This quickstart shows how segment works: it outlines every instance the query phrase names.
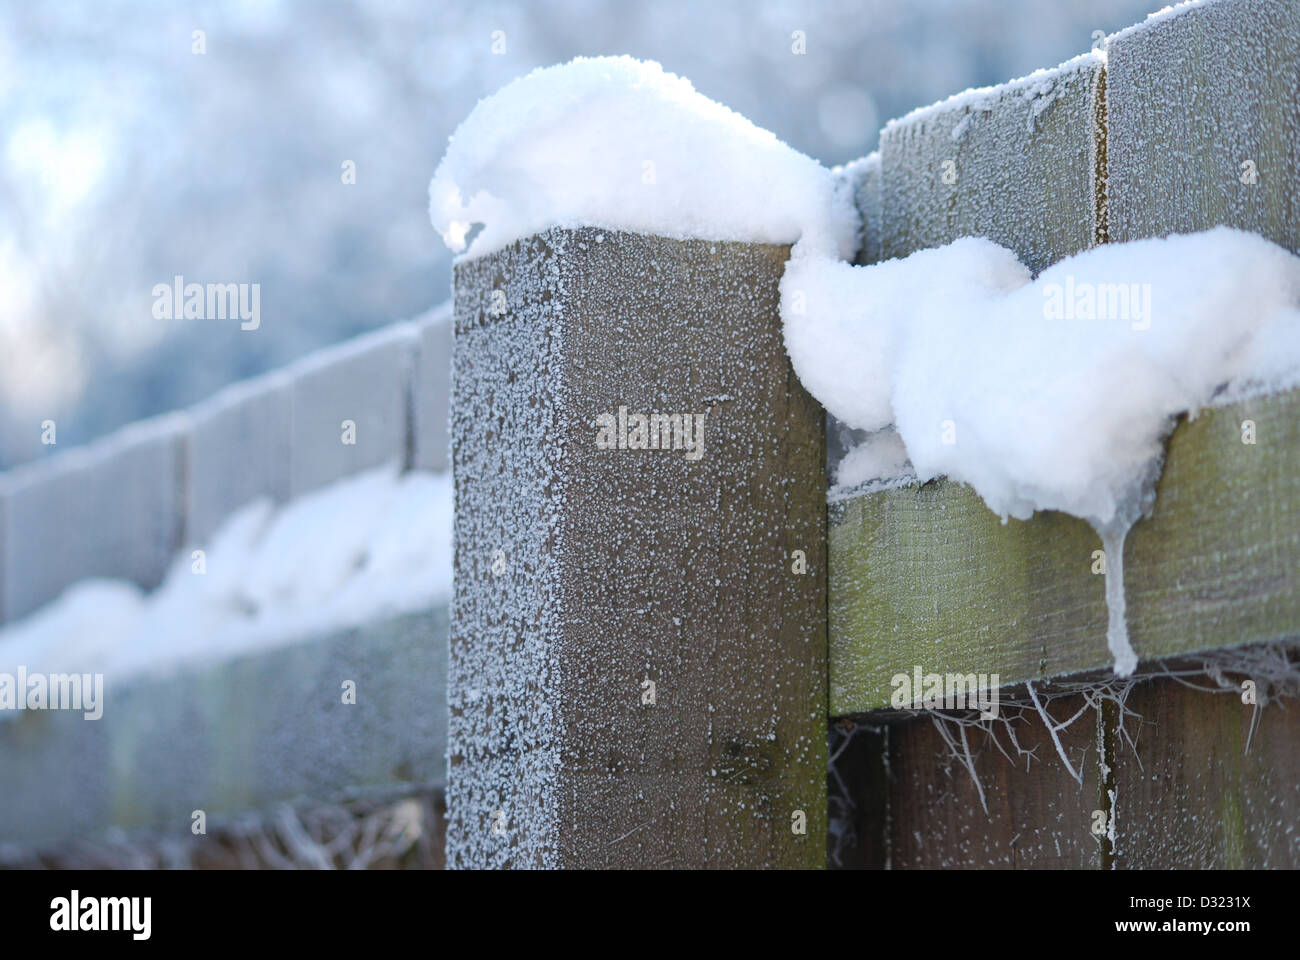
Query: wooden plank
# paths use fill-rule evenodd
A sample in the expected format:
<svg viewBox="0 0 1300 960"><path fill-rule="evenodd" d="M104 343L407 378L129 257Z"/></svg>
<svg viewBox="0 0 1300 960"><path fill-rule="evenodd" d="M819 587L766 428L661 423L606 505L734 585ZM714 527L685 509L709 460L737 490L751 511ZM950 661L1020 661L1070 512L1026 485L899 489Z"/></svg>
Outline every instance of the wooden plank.
<svg viewBox="0 0 1300 960"><path fill-rule="evenodd" d="M881 258L883 212L882 197L882 167L880 151L875 151L851 166L845 173L852 177L854 201L862 222L863 230L861 247L854 262L860 265L867 265L878 262Z"/></svg>
<svg viewBox="0 0 1300 960"><path fill-rule="evenodd" d="M825 558L824 439L821 411L799 385L785 356L778 312L778 284L788 252L785 247L680 241L587 229L550 231L456 268L453 458L456 488L456 588L452 640L448 861L453 866L635 867L652 866L823 866L826 846ZM704 415L704 455L688 460L682 450L597 449L598 416L629 411ZM808 573L791 573L794 550L805 551ZM644 680L655 683L656 704L643 704ZM806 817L806 833L792 832L796 809Z"/></svg>
<svg viewBox="0 0 1300 960"><path fill-rule="evenodd" d="M889 818L890 868L1077 869L1102 867L1104 840L1092 832L1096 811L1108 809L1098 758L1098 716L1090 711L1060 733L1061 743L1075 768L1084 772L1082 785L1068 773L1041 721L1035 716L1012 721L1020 745L1036 752L1034 761L1008 759L979 731L969 731L968 739L979 788L965 765L955 755L928 716L889 727ZM1078 696L1061 698L1048 709L1058 722L1078 711L1083 701ZM1000 733L1004 750L1016 757L1004 733Z"/></svg>
<svg viewBox="0 0 1300 960"><path fill-rule="evenodd" d="M1114 35L1108 42L1108 194L1110 239L1120 241L1198 231L1225 224L1256 232L1297 253L1300 248L1300 114L1300 6L1290 0L1223 0L1181 7Z"/></svg>
<svg viewBox="0 0 1300 960"><path fill-rule="evenodd" d="M0 767L7 781L0 809L0 841L32 846L72 840L95 840L111 828L147 830L174 840L190 837L192 811L202 809L212 824L295 800L328 801L368 788L440 784L445 777L446 715L443 679L446 675L448 612L442 607L406 614L215 663L180 664L175 671L127 678L106 677L102 717L92 722L76 711L0 712ZM356 703L343 703L341 689L347 679L357 684Z"/></svg>
<svg viewBox="0 0 1300 960"><path fill-rule="evenodd" d="M1034 273L1069 255L1094 246L1103 228L1104 198L1095 175L1100 124L1104 110L1105 60L1097 54L1087 54L1060 66L997 87L962 94L889 123L881 134L881 259L901 257L921 249L943 245L963 236L984 236L1013 250Z"/></svg>
<svg viewBox="0 0 1300 960"><path fill-rule="evenodd" d="M1054 512L1003 525L968 486L942 481L861 496L832 506L829 552L830 576L830 703L833 716L889 707L894 675L912 675L914 665L935 672L999 674L1005 684L1070 673L1106 662L1104 582L1090 573L1091 551L1099 546L1096 535L1085 522Z"/></svg>
<svg viewBox="0 0 1300 960"><path fill-rule="evenodd" d="M1255 708L1234 693L1215 694L1188 688L1170 680L1159 680L1135 686L1127 705L1143 718L1142 724L1130 719L1126 726L1136 734L1137 752L1121 745L1116 749L1116 867L1138 869L1296 869L1300 865L1300 757L1295 748L1300 739L1300 715L1293 702L1273 703L1262 709L1254 734L1249 734Z"/></svg>
<svg viewBox="0 0 1300 960"><path fill-rule="evenodd" d="M1300 634L1300 476L1295 469L1296 450L1300 450L1300 390L1278 396L1257 398L1202 412L1194 421L1182 423L1171 437L1152 517L1136 525L1125 553L1130 634L1139 656L1149 659ZM1243 423L1252 424L1254 443L1243 443Z"/></svg>
<svg viewBox="0 0 1300 960"><path fill-rule="evenodd" d="M1092 573L1099 538L1083 521L1051 512L1002 525L969 487L942 481L859 496L832 506L829 540L830 702L833 716L888 707L892 676L914 669L1000 674L1002 684L1109 668L1103 578ZM1173 432L1152 516L1136 525L1126 543L1125 564L1130 638L1142 660L1294 636L1300 628L1300 476L1294 469L1294 451L1300 447L1300 390L1208 409ZM1256 443L1242 444L1242 423L1254 422Z"/></svg>

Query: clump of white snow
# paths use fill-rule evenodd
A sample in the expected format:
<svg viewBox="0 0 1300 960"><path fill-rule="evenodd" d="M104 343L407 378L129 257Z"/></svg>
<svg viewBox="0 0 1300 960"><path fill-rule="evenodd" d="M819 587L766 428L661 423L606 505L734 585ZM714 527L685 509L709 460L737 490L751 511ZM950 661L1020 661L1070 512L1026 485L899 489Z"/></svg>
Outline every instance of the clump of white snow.
<svg viewBox="0 0 1300 960"><path fill-rule="evenodd" d="M829 495L830 499L836 499L838 491L861 493L868 484L871 489L882 489L896 485L905 478L914 479L914 472L902 439L891 426L871 434L847 451L836 468L835 487Z"/></svg>
<svg viewBox="0 0 1300 960"><path fill-rule="evenodd" d="M1122 549L1124 536L1146 507L1160 467L1165 436L1175 415L1205 407L1226 390L1278 390L1300 383L1300 258L1253 234L1222 227L1204 233L1100 246L1057 263L1034 279L1013 253L987 240L971 238L872 266L856 267L797 246L782 282L782 307L787 347L801 380L835 417L854 428L876 432L893 425L920 481L942 475L971 485L1002 518L1026 518L1037 510L1060 510L1086 519L1097 527L1107 552L1111 647L1119 674L1137 665L1124 628ZM839 481L863 479L851 453ZM879 449L860 456L880 471Z"/></svg>
<svg viewBox="0 0 1300 960"><path fill-rule="evenodd" d="M856 250L859 219L850 194L825 168L737 113L699 94L687 80L663 71L659 64L626 57L599 57L536 70L480 102L456 131L430 185L430 211L434 225L451 249L475 258L548 228L594 226L683 239L785 243L816 236L820 248L850 258ZM466 237L475 223L484 225L466 252Z"/></svg>
<svg viewBox="0 0 1300 960"><path fill-rule="evenodd" d="M269 501L256 501L230 517L205 547L201 573L189 548L178 554L163 584L151 595L122 580L90 580L74 585L48 606L0 631L0 669L21 665L44 672L103 672L115 682L137 672L162 670L180 663L222 658L445 603L451 596L452 487L449 474L400 473L394 465L347 478L276 509Z"/></svg>

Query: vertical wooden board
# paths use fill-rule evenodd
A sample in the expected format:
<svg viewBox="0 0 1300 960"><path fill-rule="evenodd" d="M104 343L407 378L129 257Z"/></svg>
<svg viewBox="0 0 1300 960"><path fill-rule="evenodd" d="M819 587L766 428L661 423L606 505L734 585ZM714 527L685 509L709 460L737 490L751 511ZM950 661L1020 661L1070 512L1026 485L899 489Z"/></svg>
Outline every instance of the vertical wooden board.
<svg viewBox="0 0 1300 960"><path fill-rule="evenodd" d="M1300 390L1283 394L1250 399L1201 411L1194 420L1182 422L1172 434L1151 517L1136 524L1125 549L1127 610L1133 647L1144 661L1181 653L1286 638L1300 630L1300 476L1295 469L1296 452L1300 449Z"/></svg>
<svg viewBox="0 0 1300 960"><path fill-rule="evenodd" d="M845 170L845 175L853 177L855 205L862 221L862 244L855 262L860 265L868 265L882 260L881 253L883 209L882 204L882 176L881 153L877 150L858 161Z"/></svg>
<svg viewBox="0 0 1300 960"><path fill-rule="evenodd" d="M190 544L205 546L233 512L258 498L267 497L277 504L286 501L289 489L292 409L289 377L279 372L231 386L190 410L192 426L187 447L189 465L185 473L186 535Z"/></svg>
<svg viewBox="0 0 1300 960"><path fill-rule="evenodd" d="M1110 240L1122 241L1198 231L1224 224L1256 232L1295 252L1300 252L1300 101L1300 6L1291 0L1222 0L1174 8L1111 37L1108 42L1108 191Z"/></svg>
<svg viewBox="0 0 1300 960"><path fill-rule="evenodd" d="M822 867L826 857L824 446L820 410L796 381L782 347L777 286L787 253L784 247L680 241L589 229L553 232L457 269L456 327L457 625L454 629L449 858L460 865ZM598 416L671 412L705 417L703 455L688 459L686 450L601 449L596 444ZM527 815L509 820L523 856L507 857L458 831L484 828L493 796ZM517 790L514 759L528 750L508 737L508 723L526 714L546 765L544 789ZM483 585L497 543L504 543L512 568ZM504 316L490 315L492 289L504 292ZM790 572L794 550L804 551L808 573ZM806 833L790 829L796 809L806 818ZM647 680L655 683L655 704L643 703Z"/></svg>
<svg viewBox="0 0 1300 960"><path fill-rule="evenodd" d="M1138 869L1208 869L1273 868L1296 869L1300 864L1300 760L1295 747L1300 740L1300 713L1293 702L1270 703L1262 711L1247 754L1246 745L1254 709L1234 693L1217 694L1195 690L1169 680L1157 680L1136 686L1126 702L1145 722L1128 721L1128 729L1136 731L1136 754L1124 744L1116 748L1116 867Z"/></svg>
<svg viewBox="0 0 1300 960"><path fill-rule="evenodd" d="M184 447L190 426L185 414L170 414L130 425L99 441L20 468L11 474L8 501L4 600L7 620L22 618L58 597L70 585L88 577L125 578L149 590L161 582L184 536Z"/></svg>
<svg viewBox="0 0 1300 960"><path fill-rule="evenodd" d="M1036 715L1015 721L1016 736L1023 747L1036 751L1031 765L1006 759L981 733L971 732L969 742L988 808L986 815L970 773L949 749L927 716L890 726L890 760L889 827L891 868L976 868L1099 868L1102 864L1102 840L1093 834L1094 811L1108 809L1098 767L1098 717L1091 710L1060 733L1061 742L1076 770L1083 769L1082 786L1066 771L1040 719ZM1068 696L1047 708L1059 722L1081 708L1081 698ZM1002 734L1004 747L1015 756Z"/></svg>
<svg viewBox="0 0 1300 960"><path fill-rule="evenodd" d="M783 349L777 287L788 251L782 247L672 241L596 231L581 235L585 256L575 256L565 336L563 390L571 415L565 437L568 485L561 557L563 624L559 651L566 688L585 692L560 699L566 742L562 768L582 777L577 792L561 794L561 822L574 825L561 842L567 862L584 865L819 866L824 862L825 806L825 562L820 409L797 383ZM696 462L677 451L600 450L594 444L596 416L627 409L705 415L705 449ZM794 575L790 569L792 550L804 550L811 574ZM799 808L808 819L807 834L791 834L791 813ZM643 706L641 680L656 681L657 705ZM609 842L634 830L621 851Z"/></svg>
<svg viewBox="0 0 1300 960"><path fill-rule="evenodd" d="M962 236L984 236L1012 250L1035 274L1062 258L1095 245L1104 222L1104 196L1095 173L1104 102L1105 60L1091 52L1054 68L996 87L964 93L891 122L881 134L881 259L901 257L921 249L944 245Z"/></svg>
<svg viewBox="0 0 1300 960"><path fill-rule="evenodd" d="M998 674L1003 685L1061 675L1107 663L1104 577L1092 575L1092 552L1101 546L1096 533L1083 521L1055 512L1042 512L1028 521L1001 522L969 487L943 480L858 497L832 506L830 539L830 710L836 716L889 707L893 676L920 666L924 672Z"/></svg>

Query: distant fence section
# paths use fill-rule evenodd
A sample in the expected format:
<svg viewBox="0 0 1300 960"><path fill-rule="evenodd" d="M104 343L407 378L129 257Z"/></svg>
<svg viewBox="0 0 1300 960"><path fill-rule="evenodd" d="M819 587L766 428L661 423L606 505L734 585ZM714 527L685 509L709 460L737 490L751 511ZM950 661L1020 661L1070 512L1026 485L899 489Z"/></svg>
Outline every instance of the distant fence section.
<svg viewBox="0 0 1300 960"><path fill-rule="evenodd" d="M449 309L409 323L396 324L306 357L286 369L234 385L190 409L132 425L97 442L0 474L0 575L3 622L17 620L56 598L66 586L88 577L123 578L149 589L158 585L178 549L203 546L222 521L240 507L262 496L280 503L347 476L391 462L435 471L446 469L451 337Z"/></svg>
<svg viewBox="0 0 1300 960"><path fill-rule="evenodd" d="M215 822L282 802L326 801L399 785L441 785L445 779L447 611L437 606L357 627L321 632L270 649L133 676L121 682L107 675L102 719L86 721L78 710L0 713L0 844L38 845L99 836L116 827L188 839L198 809ZM311 355L289 367L233 386L188 410L131 426L103 440L0 475L0 618L11 623L39 611L75 582L92 577L126 579L147 590L158 586L179 551L203 548L234 511L261 497L281 505L347 477L385 465L445 472L449 457L448 426L451 350L450 306ZM343 702L340 685L347 679L358 685L354 704ZM0 670L14 667L0 644Z"/></svg>

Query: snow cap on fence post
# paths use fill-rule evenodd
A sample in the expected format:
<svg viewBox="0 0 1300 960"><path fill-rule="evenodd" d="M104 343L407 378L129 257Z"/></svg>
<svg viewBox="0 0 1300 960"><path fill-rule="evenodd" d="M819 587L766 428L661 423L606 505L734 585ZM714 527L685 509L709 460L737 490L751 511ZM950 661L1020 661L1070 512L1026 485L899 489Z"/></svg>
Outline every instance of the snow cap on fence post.
<svg viewBox="0 0 1300 960"><path fill-rule="evenodd" d="M434 220L453 247L463 248L469 222L493 217L455 268L452 454L456 491L455 572L449 687L448 863L460 867L822 866L825 862L826 793L824 438L821 409L798 383L784 350L779 287L791 243L810 232L851 256L856 224L836 206L830 173L650 64L621 59L577 62L527 77L480 105L458 132L430 190ZM555 156L574 158L561 173L546 163Z"/></svg>

